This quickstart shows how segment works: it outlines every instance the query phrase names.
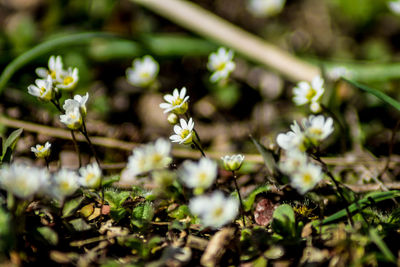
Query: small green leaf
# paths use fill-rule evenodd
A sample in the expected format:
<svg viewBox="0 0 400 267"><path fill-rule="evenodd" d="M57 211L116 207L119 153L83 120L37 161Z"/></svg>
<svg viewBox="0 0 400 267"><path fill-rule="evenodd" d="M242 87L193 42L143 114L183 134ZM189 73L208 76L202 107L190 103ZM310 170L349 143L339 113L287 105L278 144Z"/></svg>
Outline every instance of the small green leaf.
<svg viewBox="0 0 400 267"><path fill-rule="evenodd" d="M275 160L273 151L269 150L250 135L250 138L256 147L259 152L262 156L264 160L264 162L271 176L275 176L277 172L277 165L276 160Z"/></svg>
<svg viewBox="0 0 400 267"><path fill-rule="evenodd" d="M151 221L153 217L154 213L153 208L150 202L144 202L146 203L142 203L135 207L133 211L132 212L132 221L131 219L132 224L140 228L145 224Z"/></svg>
<svg viewBox="0 0 400 267"><path fill-rule="evenodd" d="M45 240L49 242L49 244L53 245L57 245L58 241L58 235L54 230L49 227L38 227L37 230Z"/></svg>
<svg viewBox="0 0 400 267"><path fill-rule="evenodd" d="M61 217L66 218L73 215L75 212L77 210L84 199L84 197L82 196L70 200L65 203L62 212L63 216Z"/></svg>
<svg viewBox="0 0 400 267"><path fill-rule="evenodd" d="M130 197L131 193L132 192L126 191L122 191L107 190L105 193L104 197L106 201L110 204L110 208L112 209L115 208L120 208L126 200Z"/></svg>
<svg viewBox="0 0 400 267"><path fill-rule="evenodd" d="M73 227L76 231L85 231L91 229L91 226L85 222L85 220L81 218L80 218L69 221L69 222Z"/></svg>
<svg viewBox="0 0 400 267"><path fill-rule="evenodd" d="M172 211L168 214L169 216L178 220L184 219L185 218L190 215L190 213L189 209L187 205L182 205Z"/></svg>
<svg viewBox="0 0 400 267"><path fill-rule="evenodd" d="M251 192L250 194L243 202L244 207L245 211L250 211L253 205L257 195L261 193L269 191L269 186L267 185L262 185Z"/></svg>
<svg viewBox="0 0 400 267"><path fill-rule="evenodd" d="M284 237L289 238L295 238L296 234L296 229L295 214L292 207L288 204L284 204L279 206L275 209L273 215L272 228L274 232Z"/></svg>
<svg viewBox="0 0 400 267"><path fill-rule="evenodd" d="M23 131L23 129L21 128L12 132L6 140L4 141L2 150L4 154L2 154L2 161L9 161L9 160L11 157L10 152L9 150L13 151L18 140Z"/></svg>
<svg viewBox="0 0 400 267"><path fill-rule="evenodd" d="M349 80L345 78L342 78L343 80L352 85L369 93L375 96L383 101L388 104L400 111L400 102L392 98L381 91L378 90L359 83L354 81Z"/></svg>

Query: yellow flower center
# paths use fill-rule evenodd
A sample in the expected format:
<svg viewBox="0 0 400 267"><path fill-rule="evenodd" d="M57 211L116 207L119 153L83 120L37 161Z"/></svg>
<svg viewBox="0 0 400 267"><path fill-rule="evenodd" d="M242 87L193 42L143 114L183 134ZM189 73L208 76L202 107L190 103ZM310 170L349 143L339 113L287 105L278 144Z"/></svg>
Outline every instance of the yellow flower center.
<svg viewBox="0 0 400 267"><path fill-rule="evenodd" d="M213 215L216 217L220 217L223 213L223 208L222 207L218 207L218 208L214 210Z"/></svg>
<svg viewBox="0 0 400 267"><path fill-rule="evenodd" d="M309 132L314 135L321 135L323 133L321 129L319 128L310 128Z"/></svg>
<svg viewBox="0 0 400 267"><path fill-rule="evenodd" d="M54 71L50 71L50 75L52 79L56 79L56 72Z"/></svg>
<svg viewBox="0 0 400 267"><path fill-rule="evenodd" d="M201 183L205 182L207 178L207 174L205 172L201 172L200 174L199 172L198 179L199 179Z"/></svg>
<svg viewBox="0 0 400 267"><path fill-rule="evenodd" d="M226 62L222 62L216 66L216 70L219 71L223 70L226 66Z"/></svg>
<svg viewBox="0 0 400 267"><path fill-rule="evenodd" d="M180 105L183 101L183 99L178 97L178 98L173 101L172 100L172 105L175 106L176 106Z"/></svg>
<svg viewBox="0 0 400 267"><path fill-rule="evenodd" d="M312 182L312 177L309 173L305 173L303 176L303 182L306 184L308 184Z"/></svg>
<svg viewBox="0 0 400 267"><path fill-rule="evenodd" d="M63 83L65 85L67 85L73 82L73 78L70 76L68 76L64 78Z"/></svg>
<svg viewBox="0 0 400 267"><path fill-rule="evenodd" d="M184 139L190 134L190 131L186 129L183 129L181 132L180 136L183 140Z"/></svg>
<svg viewBox="0 0 400 267"><path fill-rule="evenodd" d="M70 188L70 184L66 181L62 181L60 184L60 188L63 190L68 190Z"/></svg>
<svg viewBox="0 0 400 267"><path fill-rule="evenodd" d="M142 78L149 78L150 77L150 73L148 72L142 72L138 75Z"/></svg>
<svg viewBox="0 0 400 267"><path fill-rule="evenodd" d="M313 88L312 88L310 88L307 93L306 96L306 97L310 102L311 100L317 93Z"/></svg>
<svg viewBox="0 0 400 267"><path fill-rule="evenodd" d="M86 181L87 182L88 182L94 178L96 176L92 173L88 173L90 174L87 174L85 179Z"/></svg>
<svg viewBox="0 0 400 267"><path fill-rule="evenodd" d="M40 89L40 93L41 97L46 91L46 88L45 87L41 87Z"/></svg>
<svg viewBox="0 0 400 267"><path fill-rule="evenodd" d="M157 163L161 161L163 157L159 154L158 153L154 153L156 154L153 154L152 159L153 163Z"/></svg>
<svg viewBox="0 0 400 267"><path fill-rule="evenodd" d="M37 148L38 151L42 151L44 148L45 147L41 145L40 144Z"/></svg>

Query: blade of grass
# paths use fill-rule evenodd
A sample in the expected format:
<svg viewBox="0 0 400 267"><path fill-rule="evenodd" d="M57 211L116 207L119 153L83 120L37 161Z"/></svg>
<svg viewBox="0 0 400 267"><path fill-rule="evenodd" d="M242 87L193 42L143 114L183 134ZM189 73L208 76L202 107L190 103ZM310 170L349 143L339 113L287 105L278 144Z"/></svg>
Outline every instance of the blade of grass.
<svg viewBox="0 0 400 267"><path fill-rule="evenodd" d="M372 228L369 230L369 234L370 238L377 246L381 251L387 260L393 263L396 263L396 258L381 238L378 233L376 229Z"/></svg>
<svg viewBox="0 0 400 267"><path fill-rule="evenodd" d="M389 104L395 108L400 111L400 102L387 95L381 91L378 90L359 83L345 78L342 78L343 80L352 85L369 93L375 96L383 101L388 104Z"/></svg>
<svg viewBox="0 0 400 267"><path fill-rule="evenodd" d="M108 33L96 32L85 32L83 33L71 34L67 36L58 37L44 42L40 44L20 55L7 65L0 77L0 96L5 86L15 72L23 66L34 59L44 54L48 53L52 51L56 48L63 46L68 46L80 44L85 43L90 41L94 38L115 38L116 36L112 34Z"/></svg>
<svg viewBox="0 0 400 267"><path fill-rule="evenodd" d="M351 213L352 213L358 210L358 206L362 209L364 209L373 203L377 203L382 201L400 196L400 191L387 191L385 192L374 192L365 196L364 198L360 200L356 203L351 204L348 208ZM326 218L322 221L322 224L328 224L336 221L346 216L346 211L347 210L343 209ZM318 221L314 221L318 224L320 222Z"/></svg>

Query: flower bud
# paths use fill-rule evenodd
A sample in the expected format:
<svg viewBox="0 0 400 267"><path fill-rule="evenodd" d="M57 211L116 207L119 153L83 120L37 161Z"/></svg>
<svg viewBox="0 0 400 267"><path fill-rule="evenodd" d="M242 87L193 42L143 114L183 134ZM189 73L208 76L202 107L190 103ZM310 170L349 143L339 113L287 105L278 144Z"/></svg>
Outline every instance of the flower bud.
<svg viewBox="0 0 400 267"><path fill-rule="evenodd" d="M167 118L168 122L172 125L174 125L178 123L178 119L179 119L177 115L174 113L170 113Z"/></svg>
<svg viewBox="0 0 400 267"><path fill-rule="evenodd" d="M220 158L222 159L224 166L224 168L229 171L235 171L240 169L242 165L244 158L244 156L240 154L236 154L238 155L233 155L231 156L227 155L223 157Z"/></svg>

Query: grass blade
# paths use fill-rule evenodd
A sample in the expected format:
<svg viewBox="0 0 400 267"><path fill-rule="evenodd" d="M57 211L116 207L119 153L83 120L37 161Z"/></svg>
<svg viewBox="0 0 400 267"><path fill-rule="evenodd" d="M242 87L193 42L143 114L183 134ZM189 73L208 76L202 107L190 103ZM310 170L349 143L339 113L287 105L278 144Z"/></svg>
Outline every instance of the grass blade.
<svg viewBox="0 0 400 267"><path fill-rule="evenodd" d="M382 92L378 90L359 83L354 81L349 80L345 78L342 78L343 80L352 85L369 93L375 96L383 101L388 104L389 104L395 108L400 111L400 102L396 100Z"/></svg>

